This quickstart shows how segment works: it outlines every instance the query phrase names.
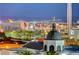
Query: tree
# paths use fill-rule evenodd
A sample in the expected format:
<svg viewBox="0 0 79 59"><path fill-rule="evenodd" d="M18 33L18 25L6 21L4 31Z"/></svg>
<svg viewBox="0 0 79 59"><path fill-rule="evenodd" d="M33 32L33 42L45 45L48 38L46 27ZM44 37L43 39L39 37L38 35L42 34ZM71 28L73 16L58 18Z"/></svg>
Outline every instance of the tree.
<svg viewBox="0 0 79 59"><path fill-rule="evenodd" d="M0 38L6 38L6 36L4 32L0 32Z"/></svg>
<svg viewBox="0 0 79 59"><path fill-rule="evenodd" d="M17 54L24 55L32 55L32 52L27 50L22 50Z"/></svg>
<svg viewBox="0 0 79 59"><path fill-rule="evenodd" d="M54 51L46 51L45 54L48 55L55 55L56 52Z"/></svg>

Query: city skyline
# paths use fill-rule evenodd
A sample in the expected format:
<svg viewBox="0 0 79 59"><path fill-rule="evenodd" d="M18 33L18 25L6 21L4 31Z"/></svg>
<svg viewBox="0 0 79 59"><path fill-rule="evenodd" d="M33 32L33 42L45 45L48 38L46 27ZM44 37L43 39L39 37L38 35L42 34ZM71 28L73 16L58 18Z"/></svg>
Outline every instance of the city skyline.
<svg viewBox="0 0 79 59"><path fill-rule="evenodd" d="M66 5L68 4L64 3L60 4L62 3L9 3L11 4L5 3L1 3L0 6L0 19L5 20L9 18L17 20L36 20L40 19L38 20L44 19L48 20L51 19L52 16L56 16L57 20L58 18L60 22L61 21L64 22L62 21L66 22L67 20L66 21L67 17L67 6ZM79 11L78 13L79 7L78 8L79 4L72 4L73 18L72 18L75 23L78 19Z"/></svg>

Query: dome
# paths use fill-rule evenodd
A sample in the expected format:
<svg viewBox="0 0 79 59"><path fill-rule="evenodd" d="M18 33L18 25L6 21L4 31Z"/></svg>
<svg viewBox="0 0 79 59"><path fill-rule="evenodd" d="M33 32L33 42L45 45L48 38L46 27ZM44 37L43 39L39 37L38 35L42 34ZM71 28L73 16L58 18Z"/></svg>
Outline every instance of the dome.
<svg viewBox="0 0 79 59"><path fill-rule="evenodd" d="M55 22L52 26L52 29L48 34L46 38L46 40L61 40L61 35L60 34L56 29Z"/></svg>

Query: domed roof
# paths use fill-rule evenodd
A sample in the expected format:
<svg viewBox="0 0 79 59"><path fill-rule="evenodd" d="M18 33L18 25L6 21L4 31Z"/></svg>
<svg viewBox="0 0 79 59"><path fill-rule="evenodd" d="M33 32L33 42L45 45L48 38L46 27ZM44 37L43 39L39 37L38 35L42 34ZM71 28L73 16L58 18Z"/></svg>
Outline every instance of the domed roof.
<svg viewBox="0 0 79 59"><path fill-rule="evenodd" d="M55 23L53 24L52 25L52 29L48 34L46 40L61 40L61 35L60 34L56 29Z"/></svg>

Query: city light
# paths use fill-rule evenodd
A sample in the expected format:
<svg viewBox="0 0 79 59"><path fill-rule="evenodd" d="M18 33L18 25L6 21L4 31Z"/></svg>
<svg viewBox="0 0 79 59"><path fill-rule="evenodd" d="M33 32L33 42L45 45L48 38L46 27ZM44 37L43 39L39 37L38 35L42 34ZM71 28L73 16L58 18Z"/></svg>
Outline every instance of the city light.
<svg viewBox="0 0 79 59"><path fill-rule="evenodd" d="M1 44L0 42L0 48L8 49L15 48L21 48L23 46L18 44L14 44L8 43L10 44L4 43Z"/></svg>
<svg viewBox="0 0 79 59"><path fill-rule="evenodd" d="M5 6L1 6L4 8L2 9L0 9L6 14L2 14L2 12L1 12L2 16L1 14L0 20L0 49L4 50L4 49L10 52L13 54L22 55L44 55L42 54L47 55L66 55L70 54L71 51L76 52L78 52L79 50L79 25L78 16L77 19L74 19L74 17L76 18L73 11L74 7L73 9L73 4L70 3L66 4L65 2L64 6L61 5L64 5L59 3L58 5L54 6L54 4L50 3L52 4L46 4L44 5L43 3L43 6L39 4L39 6L36 4L33 6L33 4L30 5L29 8L26 6L28 4L25 4L20 7L22 9L19 9L15 7L17 5L18 6L20 6L20 4L15 4L16 5L13 4L9 6L9 7L7 5L3 4L6 6L4 7ZM9 8L11 7L11 9L9 9L8 10L5 8L7 6L7 7ZM5 55L8 52L3 51ZM73 21L73 20L78 20L74 22ZM75 13L79 13L77 12L75 11ZM34 7L33 10L32 7ZM58 6L60 5L61 7ZM38 6L39 8L37 9ZM6 10L2 10L4 9L5 9ZM41 8L42 6L42 10ZM44 11L43 9L44 7ZM8 11L10 10L10 12ZM15 52L13 53L11 52ZM13 7L13 10L12 8ZM25 51L26 50L28 51Z"/></svg>
<svg viewBox="0 0 79 59"><path fill-rule="evenodd" d="M3 33L5 31L2 29L0 29L0 32Z"/></svg>
<svg viewBox="0 0 79 59"><path fill-rule="evenodd" d="M0 19L0 24L2 24L2 21Z"/></svg>
<svg viewBox="0 0 79 59"><path fill-rule="evenodd" d="M8 22L13 23L14 21L12 19L8 19Z"/></svg>

